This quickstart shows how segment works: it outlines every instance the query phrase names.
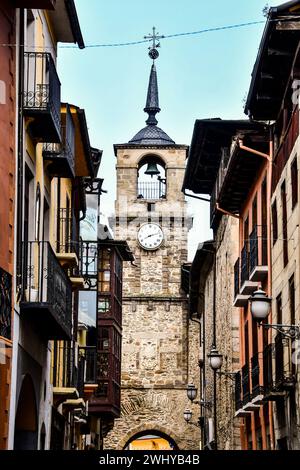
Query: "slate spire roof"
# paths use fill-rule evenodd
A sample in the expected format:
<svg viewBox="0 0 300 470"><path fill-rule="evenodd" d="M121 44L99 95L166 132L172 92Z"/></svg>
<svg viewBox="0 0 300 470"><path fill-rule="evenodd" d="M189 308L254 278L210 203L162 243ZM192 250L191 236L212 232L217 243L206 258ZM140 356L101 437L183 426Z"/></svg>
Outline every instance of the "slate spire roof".
<svg viewBox="0 0 300 470"><path fill-rule="evenodd" d="M159 101L158 89L157 74L155 64L153 63L151 68L148 89L146 104L144 111L148 114L148 118L146 121L147 126L140 130L129 142L130 144L145 145L174 145L175 143L162 129L157 126L158 122L156 118L156 114L160 112Z"/></svg>

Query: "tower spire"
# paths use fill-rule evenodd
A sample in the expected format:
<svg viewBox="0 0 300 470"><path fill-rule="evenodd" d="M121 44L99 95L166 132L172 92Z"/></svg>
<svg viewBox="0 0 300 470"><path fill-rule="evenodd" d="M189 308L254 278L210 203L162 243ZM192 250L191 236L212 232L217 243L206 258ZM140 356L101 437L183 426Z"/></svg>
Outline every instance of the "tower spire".
<svg viewBox="0 0 300 470"><path fill-rule="evenodd" d="M160 111L159 102L158 91L157 74L155 64L155 60L159 57L159 53L157 49L160 47L159 39L164 38L164 36L156 33L156 29L157 28L153 27L153 32L147 36L144 36L144 39L152 40L152 46L149 47L149 56L153 61L150 73L149 83L147 97L146 105L144 110L149 116L146 123L151 126L157 125L158 122L155 116Z"/></svg>

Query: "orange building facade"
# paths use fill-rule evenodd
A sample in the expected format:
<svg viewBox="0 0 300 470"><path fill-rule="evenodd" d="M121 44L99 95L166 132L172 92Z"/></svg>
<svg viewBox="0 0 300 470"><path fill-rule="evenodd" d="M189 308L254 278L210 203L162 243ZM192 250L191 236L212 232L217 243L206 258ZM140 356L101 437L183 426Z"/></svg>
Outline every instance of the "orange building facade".
<svg viewBox="0 0 300 470"><path fill-rule="evenodd" d="M14 241L14 221L15 147L16 96L15 89L16 78L15 73L15 47L0 47L0 138L1 142L0 151L0 173L1 189L0 212L1 227L0 248L0 404L0 449L7 449L10 384L12 349L12 288ZM15 9L10 1L2 0L0 7L0 44L15 44Z"/></svg>

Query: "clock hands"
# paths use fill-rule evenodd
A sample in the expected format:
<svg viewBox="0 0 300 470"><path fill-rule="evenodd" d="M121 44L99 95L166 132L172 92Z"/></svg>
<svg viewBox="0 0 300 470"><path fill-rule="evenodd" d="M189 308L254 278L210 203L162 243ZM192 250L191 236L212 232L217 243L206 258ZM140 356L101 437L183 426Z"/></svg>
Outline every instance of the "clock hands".
<svg viewBox="0 0 300 470"><path fill-rule="evenodd" d="M145 237L145 239L158 235L160 235L160 233L158 232L151 234Z"/></svg>

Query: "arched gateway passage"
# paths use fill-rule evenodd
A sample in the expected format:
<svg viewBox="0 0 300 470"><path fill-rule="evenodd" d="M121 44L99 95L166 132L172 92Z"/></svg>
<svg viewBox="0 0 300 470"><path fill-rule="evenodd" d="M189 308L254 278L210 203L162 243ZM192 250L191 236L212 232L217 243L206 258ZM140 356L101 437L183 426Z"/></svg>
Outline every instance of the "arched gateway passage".
<svg viewBox="0 0 300 470"><path fill-rule="evenodd" d="M15 422L15 431L14 450L36 450L38 441L38 428L37 424L38 420L37 413L37 408L35 392L33 382L31 377L28 373L23 380L18 402L18 404Z"/></svg>
<svg viewBox="0 0 300 470"><path fill-rule="evenodd" d="M133 450L131 451L140 450L147 450L151 451L164 450L178 450L178 447L176 443L173 438L163 432L153 429L139 432L132 436L126 443L123 450Z"/></svg>

